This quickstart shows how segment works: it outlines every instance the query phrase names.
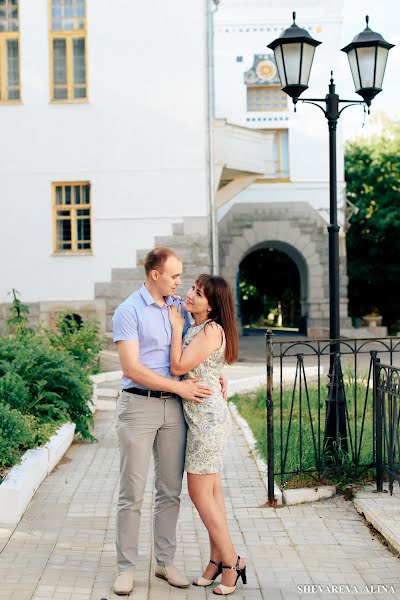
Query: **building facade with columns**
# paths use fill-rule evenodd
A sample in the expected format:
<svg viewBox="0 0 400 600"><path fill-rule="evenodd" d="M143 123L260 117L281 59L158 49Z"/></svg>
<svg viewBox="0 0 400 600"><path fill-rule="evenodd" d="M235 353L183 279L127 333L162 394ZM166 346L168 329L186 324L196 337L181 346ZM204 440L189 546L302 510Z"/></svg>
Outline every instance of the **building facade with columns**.
<svg viewBox="0 0 400 600"><path fill-rule="evenodd" d="M143 281L143 257L155 243L172 246L185 262L183 290L199 272L211 269L210 197L215 202L219 244L219 269L236 290L238 266L256 248L270 247L288 254L298 267L301 283L301 311L310 332L327 325L328 310L327 241L328 176L326 125L306 107L296 116L280 91L273 59L266 46L289 22L290 10L286 2L266 11L265 2L222 0L212 19L213 3L170 0L167 11L162 0L150 0L144 4L85 0L6 0L0 19L0 119L4 143L0 145L1 263L0 318L5 318L12 288L17 289L34 317L48 323L55 311L65 307L82 316L96 315L107 332L114 307ZM316 57L314 81L320 88L328 68L331 45L338 43L342 3L337 0L329 13L313 0L302 0L298 19L316 37L323 38L325 49ZM342 246L342 314L347 315L344 243ZM210 107L210 72L213 76L215 114ZM343 172L341 168L339 190L344 195ZM214 28L213 45L209 43L211 20Z"/></svg>

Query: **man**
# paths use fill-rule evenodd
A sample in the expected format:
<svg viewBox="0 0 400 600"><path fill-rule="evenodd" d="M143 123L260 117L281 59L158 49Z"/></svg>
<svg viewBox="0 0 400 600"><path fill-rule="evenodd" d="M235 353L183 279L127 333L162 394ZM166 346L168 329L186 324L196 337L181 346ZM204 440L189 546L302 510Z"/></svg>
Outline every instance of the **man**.
<svg viewBox="0 0 400 600"><path fill-rule="evenodd" d="M176 526L179 509L186 439L186 426L183 415L181 398L189 401L200 402L211 394L211 390L196 379L178 380L170 375L170 357L171 330L167 306L177 300L172 297L181 281L182 264L174 252L168 248L158 247L149 252L145 260L146 281L140 290L135 292L117 308L113 317L113 339L118 345L119 356L123 373L122 390L117 407L117 429L120 451L120 468L121 478L117 514L117 555L118 573L115 579L113 589L116 594L129 594L133 587L133 572L137 559L140 516L151 453L153 449L155 469L154 543L156 563L155 575L178 587L189 587L188 579L177 570L173 563L176 547ZM184 333L190 325L187 315Z"/></svg>

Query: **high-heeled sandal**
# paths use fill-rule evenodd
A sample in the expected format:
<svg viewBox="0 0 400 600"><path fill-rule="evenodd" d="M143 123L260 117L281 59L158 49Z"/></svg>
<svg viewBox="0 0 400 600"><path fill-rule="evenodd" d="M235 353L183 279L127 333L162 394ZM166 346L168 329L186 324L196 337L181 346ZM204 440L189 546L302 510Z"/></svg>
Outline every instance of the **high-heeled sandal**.
<svg viewBox="0 0 400 600"><path fill-rule="evenodd" d="M212 584L215 580L222 572L222 561L218 563L210 559L210 561L208 561L218 567L218 571L212 579L207 579L202 576L192 581L193 585L202 587L206 587Z"/></svg>
<svg viewBox="0 0 400 600"><path fill-rule="evenodd" d="M237 561L235 566L222 565L222 569L226 569L235 570L237 574L235 585L231 587L226 585L220 584L215 588L214 587L213 593L216 595L222 595L226 596L234 592L236 588L237 582L241 576L243 584L247 584L246 565L242 568L240 568L240 556L238 556ZM219 589L221 593L216 592L216 589Z"/></svg>

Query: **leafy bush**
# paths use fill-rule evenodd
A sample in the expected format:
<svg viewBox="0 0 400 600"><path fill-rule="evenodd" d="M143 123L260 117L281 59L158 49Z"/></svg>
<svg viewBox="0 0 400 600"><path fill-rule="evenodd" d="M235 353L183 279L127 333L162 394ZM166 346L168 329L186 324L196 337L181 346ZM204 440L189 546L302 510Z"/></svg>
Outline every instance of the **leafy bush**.
<svg viewBox="0 0 400 600"><path fill-rule="evenodd" d="M3 377L0 378L0 403L4 404L16 409L27 407L31 401L31 396L28 385L26 383L19 374L10 371L6 371Z"/></svg>
<svg viewBox="0 0 400 600"><path fill-rule="evenodd" d="M0 339L0 375L3 379L0 390L0 401L19 409L21 413L32 414L42 423L47 422L59 423L71 420L76 424L76 431L85 438L94 439L88 430L93 421L93 417L88 405L91 400L92 387L88 372L84 372L77 364L76 360L69 353L50 346L40 335L26 334L21 337ZM18 391L13 391L14 385ZM29 395L25 392L29 389Z"/></svg>
<svg viewBox="0 0 400 600"><path fill-rule="evenodd" d="M38 419L31 415L22 414L17 410L0 403L0 469L13 466L19 460L21 453L28 449L41 446L48 442L57 429L57 424L53 423L40 423Z"/></svg>
<svg viewBox="0 0 400 600"><path fill-rule="evenodd" d="M0 468L10 466L16 463L20 456L21 449L25 449L34 445L34 438L29 418L15 410L11 409L7 406L0 404Z"/></svg>
<svg viewBox="0 0 400 600"><path fill-rule="evenodd" d="M78 361L80 366L92 373L98 372L99 368L99 353L103 345L103 340L100 334L100 327L97 320L91 319L78 321L72 313L68 312L60 312L57 317L55 328L51 329L46 332L51 345L55 348L59 350L67 351Z"/></svg>

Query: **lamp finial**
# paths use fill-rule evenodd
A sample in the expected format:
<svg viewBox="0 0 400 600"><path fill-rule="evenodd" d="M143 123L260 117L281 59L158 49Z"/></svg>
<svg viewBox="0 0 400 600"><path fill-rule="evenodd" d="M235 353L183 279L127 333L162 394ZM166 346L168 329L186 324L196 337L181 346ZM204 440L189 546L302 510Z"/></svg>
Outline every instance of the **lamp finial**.
<svg viewBox="0 0 400 600"><path fill-rule="evenodd" d="M368 29L369 27L369 17L370 16L366 15L366 25Z"/></svg>
<svg viewBox="0 0 400 600"><path fill-rule="evenodd" d="M294 10L292 14L293 20L293 24L295 24L296 14L296 13Z"/></svg>

